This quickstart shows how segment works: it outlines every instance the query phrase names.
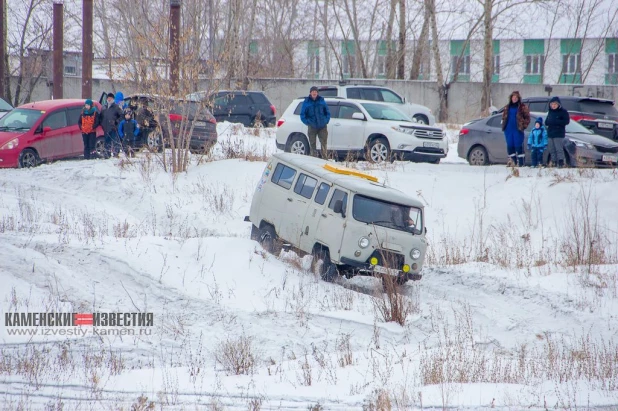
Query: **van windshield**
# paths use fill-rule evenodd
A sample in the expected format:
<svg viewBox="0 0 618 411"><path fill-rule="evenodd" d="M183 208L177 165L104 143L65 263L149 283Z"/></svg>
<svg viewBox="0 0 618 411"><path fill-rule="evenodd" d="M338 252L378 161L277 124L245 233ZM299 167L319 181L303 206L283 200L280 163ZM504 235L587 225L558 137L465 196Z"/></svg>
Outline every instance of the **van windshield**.
<svg viewBox="0 0 618 411"><path fill-rule="evenodd" d="M415 234L421 234L423 229L422 224L422 213L419 208L388 202L356 194L354 197L352 213L355 220L388 228L409 232Z"/></svg>

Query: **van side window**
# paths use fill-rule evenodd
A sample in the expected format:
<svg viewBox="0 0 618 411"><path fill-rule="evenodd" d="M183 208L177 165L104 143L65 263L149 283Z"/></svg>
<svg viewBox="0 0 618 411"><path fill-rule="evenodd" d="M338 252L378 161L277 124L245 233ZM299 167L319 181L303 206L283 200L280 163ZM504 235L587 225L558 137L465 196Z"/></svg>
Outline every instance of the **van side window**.
<svg viewBox="0 0 618 411"><path fill-rule="evenodd" d="M283 164L279 163L276 168L271 181L276 184L288 190L292 185L296 172L297 171Z"/></svg>
<svg viewBox="0 0 618 411"><path fill-rule="evenodd" d="M319 204L323 205L326 199L330 189L330 185L326 183L321 183L321 184L315 197L315 202Z"/></svg>
<svg viewBox="0 0 618 411"><path fill-rule="evenodd" d="M317 180L304 174L301 174L298 179L294 189L294 192L308 199L310 199L313 195L313 193L317 184Z"/></svg>
<svg viewBox="0 0 618 411"><path fill-rule="evenodd" d="M342 208L345 210L347 207L347 193L344 192L338 189L335 189L331 199L329 203L328 208L329 208L334 211L335 202L338 200L342 200Z"/></svg>

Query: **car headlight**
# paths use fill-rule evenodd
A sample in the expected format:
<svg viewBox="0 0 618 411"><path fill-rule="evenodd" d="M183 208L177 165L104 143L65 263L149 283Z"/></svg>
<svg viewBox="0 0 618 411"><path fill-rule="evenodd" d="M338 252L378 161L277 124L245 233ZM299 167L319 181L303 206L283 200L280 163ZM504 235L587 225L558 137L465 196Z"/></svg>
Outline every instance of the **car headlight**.
<svg viewBox="0 0 618 411"><path fill-rule="evenodd" d="M0 146L0 150L12 149L17 147L19 143L19 139L18 138L14 138L6 143L1 147Z"/></svg>
<svg viewBox="0 0 618 411"><path fill-rule="evenodd" d="M366 237L361 237L358 242L359 247L364 249L368 247L370 242L368 241L370 240Z"/></svg>
<svg viewBox="0 0 618 411"><path fill-rule="evenodd" d="M413 129L404 128L395 126L390 127L395 131L411 135L414 135L415 130Z"/></svg>
<svg viewBox="0 0 618 411"><path fill-rule="evenodd" d="M578 147L594 150L595 148L592 144L579 140L570 138L572 139L569 140L572 142Z"/></svg>
<svg viewBox="0 0 618 411"><path fill-rule="evenodd" d="M413 248L410 253L411 258L415 260L416 260L421 257L421 252L419 249Z"/></svg>

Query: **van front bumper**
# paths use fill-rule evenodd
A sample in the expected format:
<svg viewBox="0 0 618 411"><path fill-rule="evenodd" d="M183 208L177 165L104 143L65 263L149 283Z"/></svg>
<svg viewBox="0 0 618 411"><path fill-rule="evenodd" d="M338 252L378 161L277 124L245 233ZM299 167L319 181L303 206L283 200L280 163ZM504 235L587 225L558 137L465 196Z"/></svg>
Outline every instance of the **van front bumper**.
<svg viewBox="0 0 618 411"><path fill-rule="evenodd" d="M379 265L375 266L369 263L355 260L344 257L341 258L341 263L345 264L359 270L360 271L368 273L370 275L389 275L394 277L398 277L405 278L409 280L420 280L423 276L419 273L408 272L406 273L399 269L388 269Z"/></svg>

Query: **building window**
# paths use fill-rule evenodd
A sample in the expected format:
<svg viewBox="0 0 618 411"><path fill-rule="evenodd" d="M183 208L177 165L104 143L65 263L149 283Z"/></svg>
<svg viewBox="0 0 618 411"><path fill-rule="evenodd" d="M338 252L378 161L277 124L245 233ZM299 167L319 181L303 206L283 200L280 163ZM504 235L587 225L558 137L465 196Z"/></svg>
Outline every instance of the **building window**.
<svg viewBox="0 0 618 411"><path fill-rule="evenodd" d="M346 74L350 74L354 72L356 65L355 55L344 54L343 57L343 72Z"/></svg>
<svg viewBox="0 0 618 411"><path fill-rule="evenodd" d="M456 56L452 56L452 64L451 71L458 74L462 75L466 75L470 74L470 57L471 56L467 55L462 57Z"/></svg>
<svg viewBox="0 0 618 411"><path fill-rule="evenodd" d="M319 74L320 72L320 56L317 54L310 56L310 70L311 74Z"/></svg>
<svg viewBox="0 0 618 411"><path fill-rule="evenodd" d="M500 55L494 55L493 58L493 74L495 75L499 75L500 73Z"/></svg>
<svg viewBox="0 0 618 411"><path fill-rule="evenodd" d="M383 55L379 55L377 58L377 74L380 75L386 75L386 64L387 56Z"/></svg>
<svg viewBox="0 0 618 411"><path fill-rule="evenodd" d="M543 73L544 59L544 55L527 55L526 57L525 70L525 74L531 74L535 75Z"/></svg>
<svg viewBox="0 0 618 411"><path fill-rule="evenodd" d="M64 69L64 73L67 75L75 76L77 74L75 66L65 66Z"/></svg>
<svg viewBox="0 0 618 411"><path fill-rule="evenodd" d="M575 74L581 72L580 59L580 54L572 54L568 55L562 55L562 70L563 74Z"/></svg>
<svg viewBox="0 0 618 411"><path fill-rule="evenodd" d="M608 69L607 73L610 74L617 74L618 72L618 54L613 53L615 54L608 54Z"/></svg>

